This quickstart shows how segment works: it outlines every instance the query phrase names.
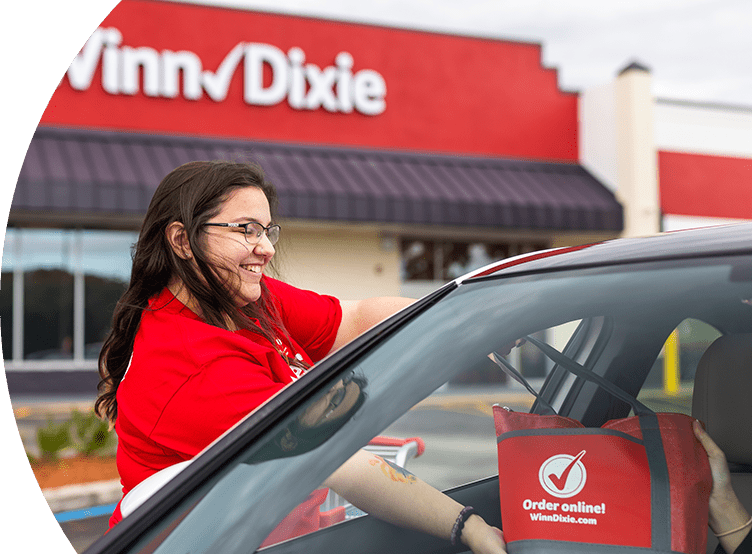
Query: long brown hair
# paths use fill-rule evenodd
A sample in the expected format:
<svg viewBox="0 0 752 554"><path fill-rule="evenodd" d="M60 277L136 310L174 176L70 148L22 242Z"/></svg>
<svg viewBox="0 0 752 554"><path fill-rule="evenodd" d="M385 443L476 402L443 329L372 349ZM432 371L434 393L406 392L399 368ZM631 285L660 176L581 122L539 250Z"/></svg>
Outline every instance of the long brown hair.
<svg viewBox="0 0 752 554"><path fill-rule="evenodd" d="M184 164L170 172L158 186L147 210L138 239L133 251L133 264L129 285L114 309L112 329L103 344L98 363L100 379L94 412L114 423L117 416L116 392L128 366L142 313L147 307L149 299L163 290L173 276L178 277L197 304L206 323L227 329L229 320L237 328L251 329L270 340L279 332L286 333L263 281L260 299L240 309L235 306L232 293L217 275L205 250L205 223L217 214L228 195L237 188L255 187L264 192L273 215L278 204L275 187L267 181L261 167L255 164L222 161L204 162L197 161ZM193 262L177 256L167 241L166 228L175 220L183 224L193 256ZM249 318L255 318L260 324L256 325Z"/></svg>

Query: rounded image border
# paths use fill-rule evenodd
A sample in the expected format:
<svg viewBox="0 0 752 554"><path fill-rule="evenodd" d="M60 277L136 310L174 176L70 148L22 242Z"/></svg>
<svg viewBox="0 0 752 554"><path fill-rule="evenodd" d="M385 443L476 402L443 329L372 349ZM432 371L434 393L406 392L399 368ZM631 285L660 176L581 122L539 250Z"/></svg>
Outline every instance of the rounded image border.
<svg viewBox="0 0 752 554"><path fill-rule="evenodd" d="M3 132L0 136L5 163L0 167L0 204L3 221L3 242L15 186L31 140L41 117L53 93L68 67L89 36L117 4L118 0L30 0L25 2L14 2L6 7L5 19L11 22L0 36L0 43L3 53L3 73L5 77L0 93L3 109ZM10 552L75 552L52 513L39 487L25 453L13 412L3 366L3 377L0 381L0 439L5 447L2 469L5 500L0 506L0 518L4 549Z"/></svg>

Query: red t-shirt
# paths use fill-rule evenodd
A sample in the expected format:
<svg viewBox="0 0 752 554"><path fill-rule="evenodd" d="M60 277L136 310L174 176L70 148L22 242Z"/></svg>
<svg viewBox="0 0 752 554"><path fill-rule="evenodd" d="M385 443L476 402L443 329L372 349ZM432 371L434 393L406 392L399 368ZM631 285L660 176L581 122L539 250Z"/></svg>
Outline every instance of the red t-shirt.
<svg viewBox="0 0 752 554"><path fill-rule="evenodd" d="M124 494L152 474L175 463L192 458L228 429L295 379L296 374L278 350L291 357L298 355L309 364L323 358L332 348L342 317L339 301L335 298L296 288L268 277L263 278L278 309L283 323L292 340L290 345L280 336L276 346L256 334L243 330L232 332L205 323L166 289L150 300L149 307L143 311L139 328L135 338L131 363L117 391L118 416L115 427L118 437L117 463ZM118 509L110 522L111 527L120 520Z"/></svg>

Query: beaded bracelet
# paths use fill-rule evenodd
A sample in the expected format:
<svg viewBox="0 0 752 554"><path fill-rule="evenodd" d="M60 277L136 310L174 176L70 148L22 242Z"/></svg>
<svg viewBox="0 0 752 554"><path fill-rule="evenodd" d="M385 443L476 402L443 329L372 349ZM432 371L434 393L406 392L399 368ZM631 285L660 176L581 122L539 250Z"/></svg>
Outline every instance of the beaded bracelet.
<svg viewBox="0 0 752 554"><path fill-rule="evenodd" d="M457 518L452 529L450 539L452 545L456 545L461 536L464 525L467 520L472 515L477 513L472 506L467 506L462 509Z"/></svg>
<svg viewBox="0 0 752 554"><path fill-rule="evenodd" d="M716 534L716 537L723 537L731 534L746 528L752 525L752 516L745 524L741 526L731 530L718 534Z"/></svg>

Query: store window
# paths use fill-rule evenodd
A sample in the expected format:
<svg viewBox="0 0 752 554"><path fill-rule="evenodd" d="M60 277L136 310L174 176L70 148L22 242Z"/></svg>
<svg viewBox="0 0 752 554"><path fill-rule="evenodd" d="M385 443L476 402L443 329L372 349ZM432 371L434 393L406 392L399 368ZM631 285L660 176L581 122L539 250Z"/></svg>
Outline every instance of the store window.
<svg viewBox="0 0 752 554"><path fill-rule="evenodd" d="M72 359L74 327L73 319L74 267L75 246L73 232L66 230L45 230L29 229L17 235L16 249L20 248L23 276L24 309L23 314L23 350L25 359Z"/></svg>
<svg viewBox="0 0 752 554"><path fill-rule="evenodd" d="M34 363L54 364L65 360L83 367L94 366L103 339L109 330L113 309L129 280L131 261L130 250L138 235L134 232L48 229L11 229L6 232L2 264L2 285L0 291L0 317L4 360L21 369Z"/></svg>
<svg viewBox="0 0 752 554"><path fill-rule="evenodd" d="M130 251L137 238L137 233L97 231L88 231L82 235L82 265L84 269L84 318L85 358L98 358L102 343L110 329L112 314L118 300L125 290L130 277L131 265Z"/></svg>
<svg viewBox="0 0 752 554"><path fill-rule="evenodd" d="M401 265L402 295L410 297L422 297L444 283L489 264L509 257L544 249L550 247L547 243L540 241L520 241L498 242L464 241L432 240L410 237L401 239Z"/></svg>
<svg viewBox="0 0 752 554"><path fill-rule="evenodd" d="M14 289L13 284L13 272L5 272L5 259L2 265L3 270L0 285L0 321L2 328L0 335L2 339L2 349L4 359L12 359L14 354L13 349L12 333L10 331L13 327L14 314L12 301Z"/></svg>
<svg viewBox="0 0 752 554"><path fill-rule="evenodd" d="M533 241L499 242L484 242L438 241L415 238L406 238L401 241L402 271L402 281L426 280L437 281L448 281L491 263L512 256L549 248L546 243Z"/></svg>

